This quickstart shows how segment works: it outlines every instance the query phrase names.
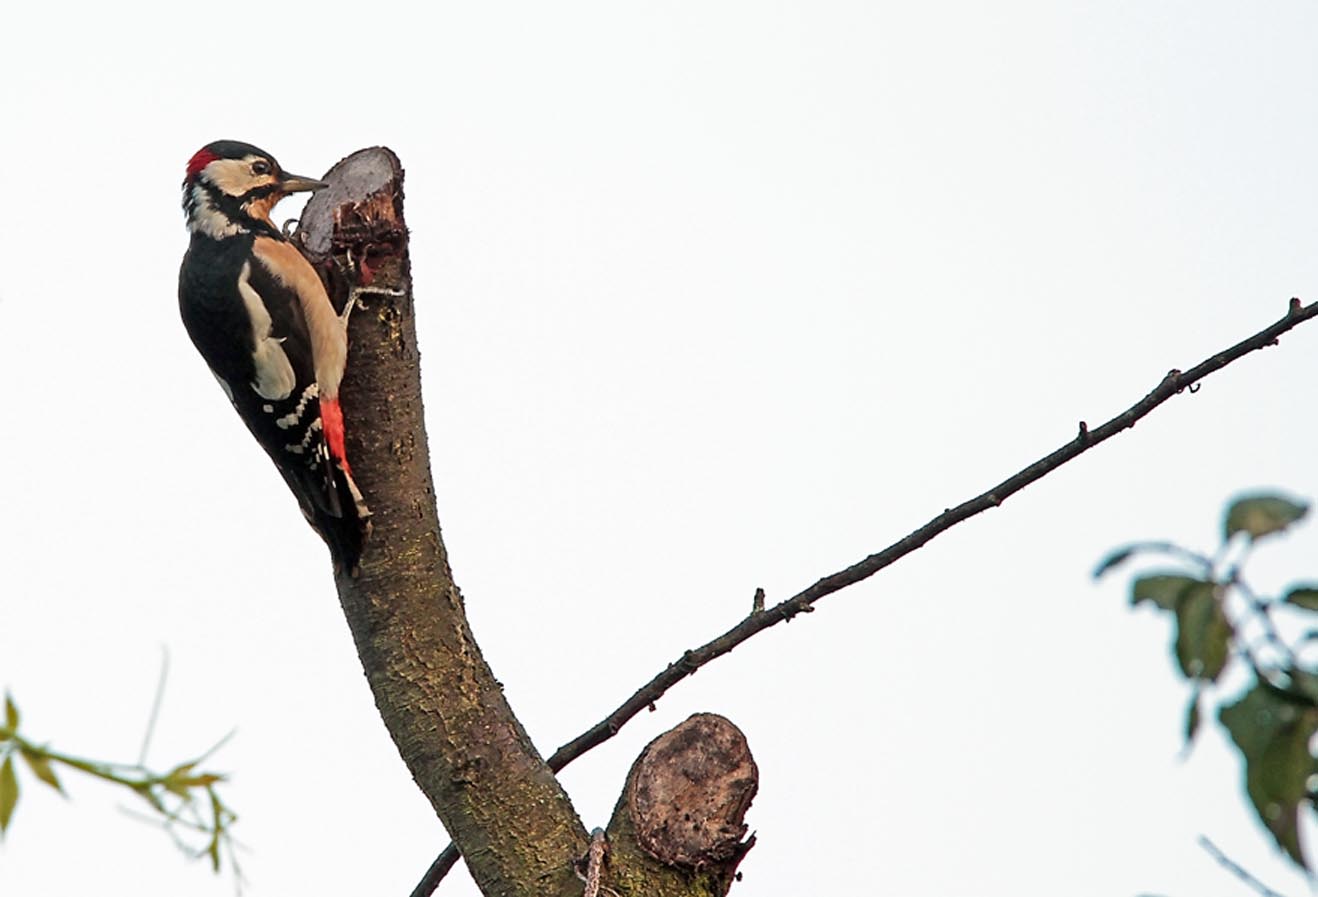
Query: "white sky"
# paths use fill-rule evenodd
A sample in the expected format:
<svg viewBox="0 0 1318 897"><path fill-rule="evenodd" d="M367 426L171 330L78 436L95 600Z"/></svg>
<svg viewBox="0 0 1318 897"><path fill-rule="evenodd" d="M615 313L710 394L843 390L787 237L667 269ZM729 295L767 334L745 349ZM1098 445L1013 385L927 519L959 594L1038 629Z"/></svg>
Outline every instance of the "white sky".
<svg viewBox="0 0 1318 897"><path fill-rule="evenodd" d="M1130 404L1172 367L1186 367L1282 315L1288 296L1318 298L1318 10L1311 3L1105 2L1083 3L651 3L477 4L19 4L8 10L0 62L0 259L0 429L5 478L1 531L0 682L13 690L31 735L100 758L135 759L164 645L174 663L152 761L180 761L238 727L214 765L230 772L250 895L406 895L446 837L379 724L334 595L325 551L195 355L176 316L176 269L186 242L177 188L188 156L214 138L247 139L311 176L358 147L383 142L403 157L433 458L447 542L477 636L520 717L546 754L578 733L680 653L734 624L761 585L775 601L880 547ZM1128 433L889 570L717 661L563 776L588 827L605 824L630 762L648 740L695 711L721 711L746 731L763 776L740 895L1192 895L1245 893L1194 844L1202 832L1279 891L1306 892L1251 818L1224 735L1209 725L1188 764L1176 761L1186 689L1173 677L1166 622L1127 610L1122 576L1095 588L1087 574L1106 549L1133 538L1168 537L1211 548L1228 494L1267 485L1314 497L1316 324L1223 372ZM229 895L233 883L181 858L165 836L119 813L127 798L69 773L69 803L28 780L0 861L0 894ZM1318 527L1311 526L1257 558L1260 588L1315 574ZM440 894L475 893L457 874Z"/></svg>

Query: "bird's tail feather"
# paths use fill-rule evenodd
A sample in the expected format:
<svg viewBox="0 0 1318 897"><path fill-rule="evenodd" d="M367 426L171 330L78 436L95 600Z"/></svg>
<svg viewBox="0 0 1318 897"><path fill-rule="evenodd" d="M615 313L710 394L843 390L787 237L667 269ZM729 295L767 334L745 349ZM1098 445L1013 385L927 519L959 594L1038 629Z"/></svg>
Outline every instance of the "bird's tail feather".
<svg viewBox="0 0 1318 897"><path fill-rule="evenodd" d="M345 570L351 574L356 575L364 546L371 530L371 513L351 473L339 464L328 460L320 476L312 468L305 468L298 473L298 481L289 484L298 498L305 517L326 543L332 555L336 570Z"/></svg>

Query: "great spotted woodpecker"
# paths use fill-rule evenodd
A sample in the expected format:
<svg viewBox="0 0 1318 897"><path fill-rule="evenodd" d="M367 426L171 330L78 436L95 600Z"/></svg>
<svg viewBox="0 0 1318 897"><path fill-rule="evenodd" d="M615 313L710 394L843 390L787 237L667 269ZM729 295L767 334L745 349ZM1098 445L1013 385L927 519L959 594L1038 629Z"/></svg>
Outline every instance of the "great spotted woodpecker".
<svg viewBox="0 0 1318 897"><path fill-rule="evenodd" d="M273 206L290 193L322 189L326 183L284 172L272 155L246 143L219 140L204 147L189 160L183 185L183 205L192 239L181 266L179 288L180 311L188 334L253 435L270 456L300 504L303 514L328 544L336 567L356 571L371 516L355 483L345 451L343 415L339 403L339 388L347 360L346 317L338 315L313 267L269 219Z"/></svg>

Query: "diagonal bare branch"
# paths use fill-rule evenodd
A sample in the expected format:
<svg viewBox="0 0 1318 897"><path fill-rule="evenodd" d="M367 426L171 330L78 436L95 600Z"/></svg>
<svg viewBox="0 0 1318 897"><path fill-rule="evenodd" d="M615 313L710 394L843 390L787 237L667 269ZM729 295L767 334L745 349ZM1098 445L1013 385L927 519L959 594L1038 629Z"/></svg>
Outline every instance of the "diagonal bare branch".
<svg viewBox="0 0 1318 897"><path fill-rule="evenodd" d="M1147 395L1094 430L1081 421L1075 438L984 492L940 514L900 540L849 567L821 579L804 590L766 610L755 611L725 633L684 654L629 697L608 716L559 749L547 761L555 773L586 752L612 738L628 721L662 697L668 690L706 664L728 652L757 633L810 610L818 600L868 578L959 523L1001 504L1008 498L1102 442L1131 427L1169 399L1247 354L1276 344L1280 336L1304 322L1318 316L1318 302L1305 305L1293 297L1285 315L1276 322L1184 371L1173 369ZM428 897L460 855L451 843L431 866L410 897Z"/></svg>
<svg viewBox="0 0 1318 897"><path fill-rule="evenodd" d="M1281 334L1318 315L1318 301L1305 306L1293 299L1287 314L1274 324L1197 364L1185 373L1172 369L1152 391L1129 408L1093 430L1081 421L1076 438L981 494L942 513L897 542L843 570L823 578L806 589L762 612L752 614L723 634L696 649L690 649L598 723L555 752L547 762L556 772L585 752L614 736L630 719L700 667L726 653L760 631L812 609L813 604L824 597L870 577L957 524L1003 503L1007 498L1100 443L1129 428L1172 397L1248 353L1275 344Z"/></svg>
<svg viewBox="0 0 1318 897"><path fill-rule="evenodd" d="M1241 882L1255 891L1262 897L1285 897L1280 893L1273 890L1227 856L1206 835L1200 835L1198 839L1199 844L1218 864L1238 878Z"/></svg>

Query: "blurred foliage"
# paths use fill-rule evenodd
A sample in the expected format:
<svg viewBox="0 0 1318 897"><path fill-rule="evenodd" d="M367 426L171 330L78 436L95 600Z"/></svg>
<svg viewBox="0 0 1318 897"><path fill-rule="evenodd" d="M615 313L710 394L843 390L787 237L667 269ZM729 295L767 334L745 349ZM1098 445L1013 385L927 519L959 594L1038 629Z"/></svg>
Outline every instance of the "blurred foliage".
<svg viewBox="0 0 1318 897"><path fill-rule="evenodd" d="M1168 615L1174 626L1173 654L1179 671L1192 687L1184 726L1187 751L1200 728L1204 707L1219 680L1230 670L1242 670L1247 683L1240 694L1217 701L1217 718L1243 758L1246 793L1261 822L1289 857L1308 872L1310 868L1300 837L1300 812L1313 812L1318 770L1311 744L1318 729L1318 633L1311 615L1318 610L1318 583L1297 583L1272 596L1256 593L1243 578L1244 566L1258 542L1273 538L1307 517L1309 504L1279 494L1258 494L1238 498L1226 508L1220 546L1212 556L1168 542L1141 542L1118 548L1101 561L1093 574L1098 578L1133 558L1156 559L1174 565L1137 575L1130 584L1132 606L1146 604Z"/></svg>
<svg viewBox="0 0 1318 897"><path fill-rule="evenodd" d="M19 760L35 780L67 797L61 778L62 770L73 770L125 789L146 804L146 812L132 814L162 826L190 858L207 857L215 873L222 869L222 853L240 883L241 878L235 859L231 828L237 817L221 800L216 787L226 780L222 774L198 769L227 738L196 759L175 765L166 772L153 772L142 763L129 764L89 760L56 751L23 734L20 728L22 717L12 697L6 692L3 724L0 728L0 839L13 823L20 793Z"/></svg>

